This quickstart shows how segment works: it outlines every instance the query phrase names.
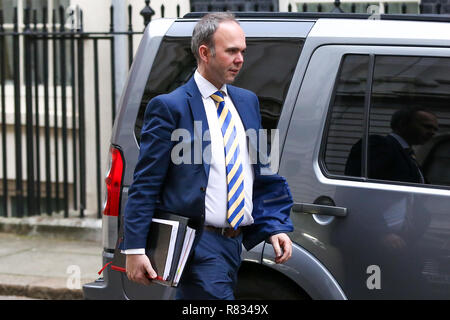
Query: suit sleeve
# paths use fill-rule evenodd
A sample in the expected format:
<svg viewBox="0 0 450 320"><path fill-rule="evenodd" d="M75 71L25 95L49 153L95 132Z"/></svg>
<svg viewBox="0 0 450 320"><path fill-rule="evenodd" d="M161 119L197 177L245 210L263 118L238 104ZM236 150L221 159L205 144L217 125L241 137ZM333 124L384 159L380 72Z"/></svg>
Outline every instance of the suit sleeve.
<svg viewBox="0 0 450 320"><path fill-rule="evenodd" d="M176 127L176 121L174 116L161 97L156 97L149 102L144 117L144 122L141 134L141 139L139 157L134 173L133 181L129 189L124 218L124 245L123 249L145 248L147 236L150 225L164 180L170 163L170 153L174 142L171 141L171 136L173 131Z"/></svg>
<svg viewBox="0 0 450 320"><path fill-rule="evenodd" d="M294 228L290 218L290 213L293 203L293 199L289 187L285 178L277 174L270 173L270 169L266 168L271 164L262 165L258 160L259 171L255 172L255 177L253 191L253 210L252 214L254 221L252 225L246 228L243 243L246 249L249 250L261 242L268 239L272 235L284 232L292 232ZM256 96L255 107L259 123L259 129L262 129L261 120L258 101ZM258 159L262 159L259 153Z"/></svg>

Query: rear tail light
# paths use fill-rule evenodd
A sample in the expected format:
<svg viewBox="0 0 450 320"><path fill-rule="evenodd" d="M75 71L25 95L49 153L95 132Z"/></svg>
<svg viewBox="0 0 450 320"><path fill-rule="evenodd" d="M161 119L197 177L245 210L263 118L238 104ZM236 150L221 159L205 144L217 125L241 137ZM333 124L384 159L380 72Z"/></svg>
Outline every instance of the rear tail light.
<svg viewBox="0 0 450 320"><path fill-rule="evenodd" d="M102 228L103 244L105 250L114 250L118 235L119 217L122 184L124 165L123 157L120 150L112 145L109 154L110 158L109 167L105 181L106 184L105 199L103 210Z"/></svg>
<svg viewBox="0 0 450 320"><path fill-rule="evenodd" d="M106 197L103 210L103 215L110 216L119 216L120 204L121 192L124 164L122 155L119 149L113 146L110 149L110 166L105 180L106 184Z"/></svg>

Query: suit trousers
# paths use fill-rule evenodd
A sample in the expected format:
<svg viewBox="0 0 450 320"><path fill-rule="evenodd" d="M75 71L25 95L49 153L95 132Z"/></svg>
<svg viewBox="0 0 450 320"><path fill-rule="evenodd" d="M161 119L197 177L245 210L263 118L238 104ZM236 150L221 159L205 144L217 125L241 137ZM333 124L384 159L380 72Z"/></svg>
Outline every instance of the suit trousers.
<svg viewBox="0 0 450 320"><path fill-rule="evenodd" d="M194 250L193 255L191 259L186 267L178 286L175 298L178 300L210 300L214 299L227 300L234 300L234 291L237 281L237 273L241 263L242 241L242 233L238 236L234 238L228 238L212 231L203 230L198 243Z"/></svg>

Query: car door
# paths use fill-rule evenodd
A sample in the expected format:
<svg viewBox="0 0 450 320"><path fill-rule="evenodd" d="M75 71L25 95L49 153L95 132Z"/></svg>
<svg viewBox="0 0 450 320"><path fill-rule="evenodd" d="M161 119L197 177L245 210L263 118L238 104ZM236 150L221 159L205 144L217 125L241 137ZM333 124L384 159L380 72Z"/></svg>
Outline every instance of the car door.
<svg viewBox="0 0 450 320"><path fill-rule="evenodd" d="M438 157L430 148L447 136L450 130L450 50L445 48L328 45L316 49L309 62L290 123L280 163L280 174L287 177L295 202L291 215L295 228L292 237L293 241L317 258L331 273L349 298L365 299L381 298L385 299L412 298L448 299L450 292L450 193L449 170L447 152L440 152ZM417 107L437 121L438 128L423 141L412 144L415 155L413 160L404 155L404 149L395 149L398 141L393 138L391 124L402 110ZM265 261L269 262L272 249L267 246L264 252ZM405 162L391 160L396 152ZM396 163L396 167L382 166L383 162ZM420 177L409 178L413 171ZM377 148L392 143L388 149Z"/></svg>

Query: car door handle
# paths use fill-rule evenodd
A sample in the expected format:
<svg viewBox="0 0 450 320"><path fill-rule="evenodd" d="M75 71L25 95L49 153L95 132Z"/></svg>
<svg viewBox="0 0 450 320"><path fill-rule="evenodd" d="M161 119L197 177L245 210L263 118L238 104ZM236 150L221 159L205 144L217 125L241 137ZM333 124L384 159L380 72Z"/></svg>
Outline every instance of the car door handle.
<svg viewBox="0 0 450 320"><path fill-rule="evenodd" d="M347 208L332 206L323 205L307 203L294 203L292 210L295 212L300 213L313 214L330 216L345 217L347 216Z"/></svg>

